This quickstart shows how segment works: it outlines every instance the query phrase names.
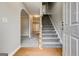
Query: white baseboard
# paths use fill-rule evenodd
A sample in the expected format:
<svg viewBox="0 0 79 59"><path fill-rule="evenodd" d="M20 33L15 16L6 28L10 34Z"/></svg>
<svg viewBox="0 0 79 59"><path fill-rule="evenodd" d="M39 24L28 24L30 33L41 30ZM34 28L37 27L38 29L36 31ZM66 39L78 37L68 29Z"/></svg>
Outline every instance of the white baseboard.
<svg viewBox="0 0 79 59"><path fill-rule="evenodd" d="M62 43L62 40L56 28L54 23L51 24L55 26L54 27L57 33L61 43ZM53 19L49 16L50 20L51 20ZM52 22L53 21L51 21L51 22Z"/></svg>
<svg viewBox="0 0 79 59"><path fill-rule="evenodd" d="M20 46L16 48L12 53L8 54L8 56L12 56L22 47Z"/></svg>

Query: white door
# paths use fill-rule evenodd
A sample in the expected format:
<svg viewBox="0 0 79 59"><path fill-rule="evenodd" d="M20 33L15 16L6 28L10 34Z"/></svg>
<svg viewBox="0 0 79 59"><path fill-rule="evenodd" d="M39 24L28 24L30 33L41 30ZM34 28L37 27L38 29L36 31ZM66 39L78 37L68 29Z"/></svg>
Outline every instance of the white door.
<svg viewBox="0 0 79 59"><path fill-rule="evenodd" d="M63 55L68 56L75 56L79 55L79 48L78 50L79 46L78 48L79 44L78 46L79 42L79 9L78 11L79 7L79 3L75 2L65 2L67 3L63 3L63 13L64 25L63 38Z"/></svg>

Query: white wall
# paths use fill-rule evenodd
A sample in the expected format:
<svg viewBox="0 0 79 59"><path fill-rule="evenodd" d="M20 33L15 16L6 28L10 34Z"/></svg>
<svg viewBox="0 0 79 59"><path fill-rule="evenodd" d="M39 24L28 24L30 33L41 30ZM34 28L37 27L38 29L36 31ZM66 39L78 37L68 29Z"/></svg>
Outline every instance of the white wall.
<svg viewBox="0 0 79 59"><path fill-rule="evenodd" d="M46 5L42 5L42 14L46 14Z"/></svg>
<svg viewBox="0 0 79 59"><path fill-rule="evenodd" d="M56 2L58 3L52 3L50 6L52 7L48 10L49 12L47 13L51 14L51 20L54 25L60 39L62 39L62 29L61 31L62 27L62 20L63 22L62 13L63 12L62 3L60 2Z"/></svg>
<svg viewBox="0 0 79 59"><path fill-rule="evenodd" d="M14 50L20 46L20 39L21 41L20 37L21 35L20 32L21 34L20 27L20 17L21 19L20 14L22 9L23 9L28 13L24 6L20 3L2 3L1 1L0 6L0 53L6 53L11 54ZM7 23L3 22L3 18L6 18L7 19Z"/></svg>

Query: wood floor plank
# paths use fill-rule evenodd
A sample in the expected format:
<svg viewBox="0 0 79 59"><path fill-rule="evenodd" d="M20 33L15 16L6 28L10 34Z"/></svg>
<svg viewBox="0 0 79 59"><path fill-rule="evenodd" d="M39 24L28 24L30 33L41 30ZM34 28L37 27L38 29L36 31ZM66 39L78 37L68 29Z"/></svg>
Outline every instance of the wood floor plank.
<svg viewBox="0 0 79 59"><path fill-rule="evenodd" d="M36 48L20 48L15 54L14 56L61 56L62 54L62 49L60 48L42 48L44 49Z"/></svg>

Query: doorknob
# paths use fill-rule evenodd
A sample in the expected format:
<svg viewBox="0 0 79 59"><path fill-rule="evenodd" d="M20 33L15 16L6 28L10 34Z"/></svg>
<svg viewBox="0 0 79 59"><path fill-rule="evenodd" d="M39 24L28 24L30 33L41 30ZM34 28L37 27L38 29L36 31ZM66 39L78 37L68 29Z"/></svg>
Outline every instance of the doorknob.
<svg viewBox="0 0 79 59"><path fill-rule="evenodd" d="M64 21L63 23L62 21L62 31L63 29Z"/></svg>
<svg viewBox="0 0 79 59"><path fill-rule="evenodd" d="M62 22L62 27L64 23L65 22Z"/></svg>

